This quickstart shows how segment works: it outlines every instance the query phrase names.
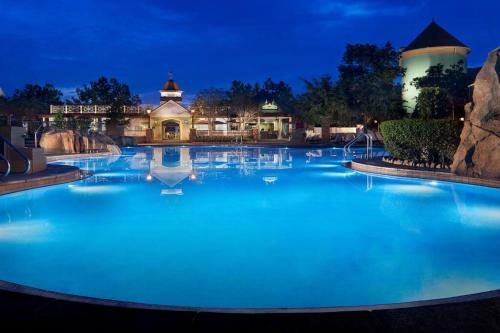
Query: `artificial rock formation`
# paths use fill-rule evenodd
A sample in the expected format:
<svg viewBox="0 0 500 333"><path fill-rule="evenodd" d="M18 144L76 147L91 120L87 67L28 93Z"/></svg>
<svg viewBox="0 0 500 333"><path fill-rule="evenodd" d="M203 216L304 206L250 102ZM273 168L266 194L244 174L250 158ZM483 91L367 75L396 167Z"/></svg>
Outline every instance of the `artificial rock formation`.
<svg viewBox="0 0 500 333"><path fill-rule="evenodd" d="M454 156L454 161L452 167L452 172L464 176L494 179L500 179L500 84L498 75L495 68L497 62L500 55L500 47L490 53L486 62L476 78L474 85L473 102L466 105L465 110L466 116L463 130L461 134L461 142Z"/></svg>
<svg viewBox="0 0 500 333"><path fill-rule="evenodd" d="M120 154L121 152L119 148L111 138L101 134L81 135L78 131L68 130L51 130L44 133L43 134L40 141L40 146L44 151L45 153L60 154L67 154L84 153L90 150L108 151L114 154Z"/></svg>

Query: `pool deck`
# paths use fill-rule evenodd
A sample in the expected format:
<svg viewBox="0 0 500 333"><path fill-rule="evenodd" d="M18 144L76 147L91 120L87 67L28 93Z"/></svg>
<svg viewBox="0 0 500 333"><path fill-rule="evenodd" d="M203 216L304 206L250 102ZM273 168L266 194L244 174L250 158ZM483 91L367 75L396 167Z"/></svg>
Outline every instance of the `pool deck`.
<svg viewBox="0 0 500 333"><path fill-rule="evenodd" d="M9 175L0 181L0 195L31 189L52 185L66 183L82 179L86 177L86 174L82 172L79 168L73 166L55 165L48 165L46 170L33 174L26 175L18 174Z"/></svg>
<svg viewBox="0 0 500 333"><path fill-rule="evenodd" d="M375 333L385 332L500 332L500 290L478 294L431 301L425 301L386 305L334 308L278 309L233 309L229 310L219 309L188 308L141 304L61 294L0 281L0 319L6 328L13 324L18 329L48 329L52 331L112 331L143 332L147 331L196 332L367 332Z"/></svg>
<svg viewBox="0 0 500 333"><path fill-rule="evenodd" d="M41 187L71 182L88 177L91 174L83 171L76 167L63 165L52 164L48 164L46 170L32 174L25 175L23 174L12 174L4 178L0 179L0 195L2 195ZM112 153L93 153L91 154L68 154L46 155L47 161L48 163L69 158L73 159L99 157L102 156L108 156Z"/></svg>
<svg viewBox="0 0 500 333"><path fill-rule="evenodd" d="M475 178L455 175L448 170L413 168L413 167L397 165L385 162L380 158L370 159L372 160L359 159L355 159L347 165L353 170L362 172L385 175L405 177L427 179L445 181L462 183L472 185L478 185L496 188L500 188L500 180Z"/></svg>

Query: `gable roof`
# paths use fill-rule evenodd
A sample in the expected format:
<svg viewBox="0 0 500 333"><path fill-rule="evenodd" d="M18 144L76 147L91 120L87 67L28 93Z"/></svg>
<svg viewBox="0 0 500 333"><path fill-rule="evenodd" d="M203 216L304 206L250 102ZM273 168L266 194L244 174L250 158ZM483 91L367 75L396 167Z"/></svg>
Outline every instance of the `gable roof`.
<svg viewBox="0 0 500 333"><path fill-rule="evenodd" d="M418 49L432 47L448 46L467 47L467 46L443 28L433 21L403 50L408 51Z"/></svg>
<svg viewBox="0 0 500 333"><path fill-rule="evenodd" d="M151 112L150 116L153 117L191 117L191 115L189 111L181 105L176 102L172 100L170 100L162 104Z"/></svg>

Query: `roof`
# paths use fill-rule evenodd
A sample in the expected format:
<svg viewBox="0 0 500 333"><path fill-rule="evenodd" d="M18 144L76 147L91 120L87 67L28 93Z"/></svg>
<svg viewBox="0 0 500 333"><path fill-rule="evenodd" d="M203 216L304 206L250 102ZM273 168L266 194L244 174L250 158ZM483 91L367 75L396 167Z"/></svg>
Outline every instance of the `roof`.
<svg viewBox="0 0 500 333"><path fill-rule="evenodd" d="M181 90L179 86L176 81L172 80L174 79L170 79L164 83L162 90L165 91L179 91Z"/></svg>
<svg viewBox="0 0 500 333"><path fill-rule="evenodd" d="M408 51L418 49L432 47L450 46L461 47L467 47L467 46L435 22L433 21L403 50Z"/></svg>
<svg viewBox="0 0 500 333"><path fill-rule="evenodd" d="M150 117L164 117L162 118L171 117L175 117L173 118L182 117L191 117L191 113L188 110L178 103L172 100L170 100L162 104L155 109L150 113Z"/></svg>
<svg viewBox="0 0 500 333"><path fill-rule="evenodd" d="M278 107L275 103L274 100L270 103L266 100L263 106L262 105L262 110L266 112L273 111L278 111Z"/></svg>

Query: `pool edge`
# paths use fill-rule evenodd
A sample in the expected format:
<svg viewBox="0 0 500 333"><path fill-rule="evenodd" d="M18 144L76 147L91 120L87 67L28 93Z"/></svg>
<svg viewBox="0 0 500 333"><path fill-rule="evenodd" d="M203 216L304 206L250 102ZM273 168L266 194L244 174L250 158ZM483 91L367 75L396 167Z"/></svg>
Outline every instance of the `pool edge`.
<svg viewBox="0 0 500 333"><path fill-rule="evenodd" d="M237 314L288 314L311 313L361 312L366 311L392 310L407 309L431 306L436 306L471 302L498 298L500 301L500 289L476 293L457 296L425 300L370 305L348 306L316 307L290 308L230 308L200 307L165 305L144 303L83 296L47 290L16 283L0 280L0 292L11 292L16 294L33 296L52 300L122 308L142 310L152 310L182 312L197 312Z"/></svg>
<svg viewBox="0 0 500 333"><path fill-rule="evenodd" d="M383 166L370 164L365 160L355 159L350 162L346 163L348 167L355 171L375 174L379 175L398 176L398 177L411 178L435 180L471 185L495 188L500 188L500 181L489 179L485 179L461 176L443 172L436 171L420 170L401 168L394 166Z"/></svg>

